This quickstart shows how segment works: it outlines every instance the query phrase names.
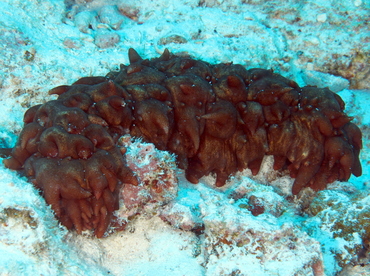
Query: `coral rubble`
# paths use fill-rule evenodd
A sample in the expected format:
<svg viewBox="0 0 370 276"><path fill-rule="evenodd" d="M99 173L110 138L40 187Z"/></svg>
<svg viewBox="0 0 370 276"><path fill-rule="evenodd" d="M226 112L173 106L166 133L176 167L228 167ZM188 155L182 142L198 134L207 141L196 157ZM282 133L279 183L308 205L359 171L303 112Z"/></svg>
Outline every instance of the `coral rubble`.
<svg viewBox="0 0 370 276"><path fill-rule="evenodd" d="M206 271L205 275L248 275L252 273L259 275L324 275L324 266L320 243L308 235L287 219L294 212L290 206L282 206L283 200L273 191L273 187L264 185L242 176L234 185L222 191L213 189L204 185L190 186L186 185L175 201L163 208L161 214L161 218L173 226L185 230L190 230L199 237L199 243L194 254L198 254ZM253 210L248 210L244 203L251 203L251 197L260 195L265 194L265 202L266 212L258 216L253 216Z"/></svg>
<svg viewBox="0 0 370 276"><path fill-rule="evenodd" d="M288 169L295 181L291 193L298 194L305 186L319 191L335 180L347 180L351 174L361 176L361 167L358 156L362 145L360 130L344 112L344 103L340 97L326 88L300 87L294 82L268 70L255 68L247 70L241 66L230 63L212 65L202 61L174 55L167 50L157 59L142 59L135 50L129 49L130 65L121 65L120 72L111 72L105 77L84 77L73 84L53 88L49 93L59 95L57 100L31 107L24 115L25 126L9 159L4 160L5 167L22 171L39 188L61 222L69 228L75 228L79 234L86 229L95 229L95 235L102 238L113 218L113 212L119 208L119 194L122 186L137 185L138 181L126 163L124 148L120 148L117 142L122 135L129 134L154 144L159 150L167 150L177 155L178 167L185 169L186 179L195 184L202 177L211 173L216 173L216 187L223 186L230 175L248 168L257 175L264 155L274 155L274 170Z"/></svg>
<svg viewBox="0 0 370 276"><path fill-rule="evenodd" d="M320 191L310 205L307 211L311 216L305 223L306 232L321 243L323 250L332 253L327 257L332 265L328 269L338 272L344 267L348 265L350 266L366 264L369 256L370 226L370 209L369 204L370 196L362 191L346 192L342 190L327 190ZM336 244L335 249L333 244Z"/></svg>
<svg viewBox="0 0 370 276"><path fill-rule="evenodd" d="M136 176L140 182L138 186L130 185L124 185L119 195L120 199L120 208L115 213L119 224L124 224L132 217L145 211L153 213L159 207L168 203L176 198L178 189L177 183L175 157L167 151L162 151L155 148L154 144L148 143L144 143L137 139L132 140L132 136L126 135L119 138L118 145L123 147L127 150L125 154L128 167L134 171Z"/></svg>

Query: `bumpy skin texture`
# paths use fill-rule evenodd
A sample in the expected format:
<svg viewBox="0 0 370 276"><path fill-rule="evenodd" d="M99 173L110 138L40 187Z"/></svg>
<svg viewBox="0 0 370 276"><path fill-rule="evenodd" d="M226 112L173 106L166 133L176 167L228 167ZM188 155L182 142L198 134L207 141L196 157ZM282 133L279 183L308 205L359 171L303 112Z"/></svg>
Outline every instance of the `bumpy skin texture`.
<svg viewBox="0 0 370 276"><path fill-rule="evenodd" d="M260 69L245 70L241 65L227 64L211 65L200 60L172 55L166 49L160 58L144 60L131 48L129 52L130 66L122 65L119 72L111 72L105 77L85 77L70 86L60 86L53 89L49 93L59 95L59 99L29 108L24 117L25 126L16 145L11 152L11 158L3 161L8 168L22 170L43 193L46 200L52 207L56 215L65 226L76 229L78 233L87 229L95 229L96 236L102 237L113 219L113 211L118 210L118 191L122 185L137 185L137 180L125 164L124 154L119 151L116 142L121 135L130 134L155 144L159 149L168 150L176 154L179 167L185 169L187 179L195 185L204 174L216 173L216 187L223 186L230 175L247 168L255 175L259 171L263 157L267 155L274 155L274 170L288 169L295 180L291 193L298 194L305 186L319 191L335 180L347 180L351 174L361 175L359 152L362 147L361 132L344 113L344 103L340 97L326 88L308 87L299 87L296 83L268 70Z"/></svg>

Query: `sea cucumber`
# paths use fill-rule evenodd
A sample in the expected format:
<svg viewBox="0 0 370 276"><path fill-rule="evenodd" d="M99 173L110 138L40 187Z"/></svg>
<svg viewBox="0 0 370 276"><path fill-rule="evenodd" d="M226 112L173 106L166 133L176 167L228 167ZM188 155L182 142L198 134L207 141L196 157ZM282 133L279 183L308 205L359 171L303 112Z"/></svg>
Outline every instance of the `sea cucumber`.
<svg viewBox="0 0 370 276"><path fill-rule="evenodd" d="M31 107L24 115L24 126L17 143L4 163L9 169L22 170L34 185L41 190L45 199L52 207L59 220L68 228L75 228L79 234L86 229L94 229L96 237L102 237L114 218L113 212L119 208L118 198L122 185L138 185L138 180L125 162L125 150L116 145L118 140L124 134L142 138L144 142L153 143L159 150L167 150L177 155L177 165L185 170L186 178L195 185L202 176L212 173L216 175L215 187L223 186L230 175L248 168L257 175L265 155L274 155L274 170L287 169L295 180L291 192L296 195L304 188L309 187L315 190L323 190L327 184L336 180L346 181L353 174L358 177L362 173L359 156L362 145L361 131L344 112L344 103L340 97L328 89L310 86L300 87L294 82L270 70L256 68L247 70L240 65L228 63L214 65L188 57L175 56L166 49L159 58L142 59L135 50L129 49L130 65L121 65L119 72L110 72L107 76L89 77L82 78L71 85L64 85L51 89L49 93L59 95L57 100Z"/></svg>

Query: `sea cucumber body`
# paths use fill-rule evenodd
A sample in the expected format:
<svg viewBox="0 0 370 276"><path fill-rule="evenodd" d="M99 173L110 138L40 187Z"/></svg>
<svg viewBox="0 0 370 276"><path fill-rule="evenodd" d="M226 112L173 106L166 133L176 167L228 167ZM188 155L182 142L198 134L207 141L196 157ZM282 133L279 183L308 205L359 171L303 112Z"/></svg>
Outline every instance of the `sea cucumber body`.
<svg viewBox="0 0 370 276"><path fill-rule="evenodd" d="M4 160L5 166L17 170L23 169L32 182L42 191L47 202L51 205L60 221L69 228L75 228L79 233L87 229L95 229L96 236L102 237L114 218L113 212L118 209L118 195L122 185L138 185L137 180L126 164L124 151L115 144L122 135L129 134L176 154L178 166L184 170L188 181L197 184L200 178L211 173L216 174L216 187L223 186L230 175L248 168L257 175L265 155L274 155L274 169L279 170L287 169L295 180L292 190L292 194L298 194L303 188L310 187L315 190L321 190L335 180L347 180L351 174L362 175L359 154L362 147L360 130L344 112L344 104L340 97L328 89L309 86L301 88L293 81L265 69L246 69L239 65L229 64L211 65L202 61L170 54L167 50L158 58L144 60L131 48L129 53L130 65L122 65L119 72L111 72L105 77L84 77L73 84L53 88L50 93L59 95L57 100L30 108L24 117L25 127L12 151L10 159Z"/></svg>

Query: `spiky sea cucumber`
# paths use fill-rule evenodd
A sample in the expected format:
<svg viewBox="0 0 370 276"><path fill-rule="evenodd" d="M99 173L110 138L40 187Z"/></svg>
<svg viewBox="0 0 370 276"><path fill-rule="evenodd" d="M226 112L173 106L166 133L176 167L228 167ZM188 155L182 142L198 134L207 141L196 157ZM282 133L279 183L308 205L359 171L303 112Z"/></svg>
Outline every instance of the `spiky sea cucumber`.
<svg viewBox="0 0 370 276"><path fill-rule="evenodd" d="M255 68L247 70L240 65L228 63L214 65L192 58L173 55L167 49L158 59L142 59L135 50L129 49L130 65L122 65L119 72L111 72L105 77L85 77L70 85L61 86L51 89L49 93L59 95L57 100L31 107L24 115L25 126L9 158L4 160L5 167L16 170L22 170L34 185L39 188L61 222L68 228L75 228L79 234L85 229L95 229L96 237L102 237L114 218L113 212L119 208L119 195L122 185L138 185L138 180L126 164L125 153L116 143L122 135L128 134L154 144L159 149L176 153L178 166L185 170L186 178L195 185L203 175L216 174L216 187L223 186L230 175L247 168L257 175L264 155L274 155L274 170L288 169L291 176L295 178L292 193L297 194L304 188L309 187L315 190L321 190L335 180L347 180L351 174L358 176L362 174L359 159L362 142L361 131L344 112L344 103L340 97L326 88L319 88L311 86L299 87L296 83L268 70Z"/></svg>

